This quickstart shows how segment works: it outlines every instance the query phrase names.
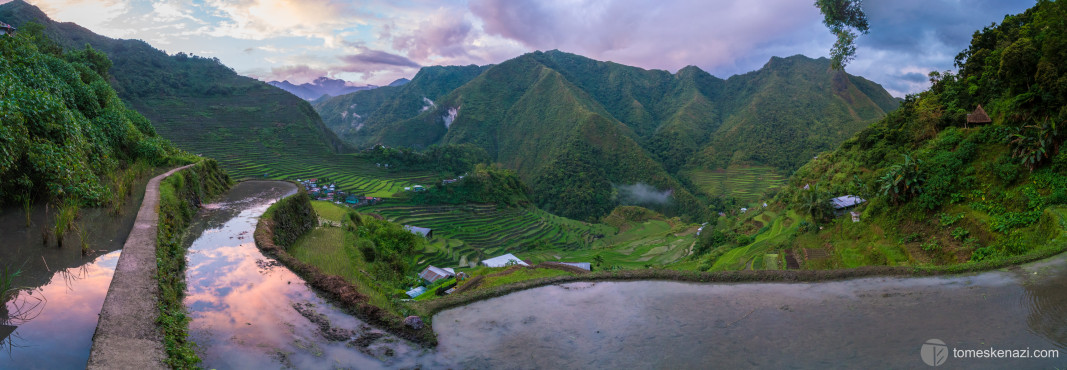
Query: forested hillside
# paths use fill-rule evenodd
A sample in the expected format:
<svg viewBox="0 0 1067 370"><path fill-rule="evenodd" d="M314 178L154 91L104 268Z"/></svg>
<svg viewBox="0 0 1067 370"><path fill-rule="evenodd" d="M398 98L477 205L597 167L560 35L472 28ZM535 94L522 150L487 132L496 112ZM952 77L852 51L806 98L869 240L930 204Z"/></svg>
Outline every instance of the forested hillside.
<svg viewBox="0 0 1067 370"><path fill-rule="evenodd" d="M366 144L360 147L369 147L378 143L369 141L362 127L376 127L411 118L435 107L433 102L440 97L466 83L489 67L469 66L435 66L423 68L410 82L398 81L386 86L321 100L314 102L314 106L321 116L326 126L351 143ZM425 135L422 129L412 135Z"/></svg>
<svg viewBox="0 0 1067 370"><path fill-rule="evenodd" d="M999 261L1054 253L1064 248L1062 241L1052 241L1064 234L1067 199L1067 154L1062 149L1067 130L1067 2L1040 1L1035 7L975 33L970 46L956 57L957 72L931 73L932 87L927 91L907 97L900 108L881 121L860 132L832 152L823 154L799 169L776 199L787 209L775 209L759 215L746 215L730 230L751 240L776 240L772 243L740 243L741 238L725 237L707 243L709 265L722 266L739 263L726 261L742 255L753 257L785 248L798 256L827 255L809 260L812 267L851 267L870 264L879 265L955 264L970 261ZM848 213L835 212L828 199L851 194L869 200L857 208L858 222L850 222ZM793 225L773 231L758 225ZM980 105L987 114L977 111Z"/></svg>
<svg viewBox="0 0 1067 370"><path fill-rule="evenodd" d="M517 171L533 188L534 198L542 208L570 217L592 220L608 213L625 195L618 192L619 186L646 184L671 195L671 203L645 205L669 212L701 216L705 210L693 193L703 191L699 186L689 186L686 169L718 169L733 165L769 165L787 174L816 152L829 149L896 106L898 102L879 86L865 79L830 70L827 59L812 60L801 56L774 59L759 71L722 80L692 66L673 74L600 61L557 51L530 53L490 67L435 67L424 69L410 84L397 89L380 89L337 97L315 106L327 122L348 122L340 125L330 124L348 141L358 146L383 145L422 148L435 144L474 144L485 149L493 160ZM414 87L444 79L431 94L412 94ZM456 77L462 71L469 81Z"/></svg>
<svg viewBox="0 0 1067 370"><path fill-rule="evenodd" d="M215 59L182 54L168 55L140 40L118 40L100 36L75 24L54 22L37 8L21 0L16 0L0 6L0 20L21 28L27 21L45 25L44 33L55 40L65 50L82 49L87 44L107 54L113 63L108 82L131 107L147 117L160 135L184 150L217 158L221 165L237 177L262 176L267 172L257 169L268 157L273 161L285 157L301 159L324 159L337 152L350 151L321 121L308 102L270 85L238 74ZM290 170L303 169L307 165L294 165ZM276 169L286 170L284 164Z"/></svg>
<svg viewBox="0 0 1067 370"><path fill-rule="evenodd" d="M130 182L120 173L135 162L143 162L158 167L192 162L197 159L178 150L158 135L145 117L128 108L106 81L111 63L104 54L89 47L64 53L42 33L40 27L27 26L16 36L0 38L0 164L0 204L20 203L28 208L30 203L39 201L58 202L72 201L76 204L87 206L101 206L125 197Z"/></svg>

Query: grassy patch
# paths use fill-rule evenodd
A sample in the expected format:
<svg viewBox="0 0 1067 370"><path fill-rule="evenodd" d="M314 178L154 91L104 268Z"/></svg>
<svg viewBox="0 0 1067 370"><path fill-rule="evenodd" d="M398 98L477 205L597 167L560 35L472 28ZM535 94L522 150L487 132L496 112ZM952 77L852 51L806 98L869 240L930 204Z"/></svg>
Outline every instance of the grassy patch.
<svg viewBox="0 0 1067 370"><path fill-rule="evenodd" d="M349 212L349 208L331 203L327 201L312 201L311 203L313 208L319 217L332 221L341 222L345 214Z"/></svg>

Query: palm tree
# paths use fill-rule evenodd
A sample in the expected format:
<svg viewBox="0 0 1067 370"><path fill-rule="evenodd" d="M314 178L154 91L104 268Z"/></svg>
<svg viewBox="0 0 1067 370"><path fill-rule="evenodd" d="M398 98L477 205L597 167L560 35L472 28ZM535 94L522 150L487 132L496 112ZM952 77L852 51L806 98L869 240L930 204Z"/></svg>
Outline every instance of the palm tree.
<svg viewBox="0 0 1067 370"><path fill-rule="evenodd" d="M594 261L597 267L602 266L600 265L604 262L604 258L599 254L597 254L597 255L593 257L593 261Z"/></svg>
<svg viewBox="0 0 1067 370"><path fill-rule="evenodd" d="M804 191L800 194L800 208L811 217L816 226L831 213L830 197L828 193L820 190L818 184Z"/></svg>

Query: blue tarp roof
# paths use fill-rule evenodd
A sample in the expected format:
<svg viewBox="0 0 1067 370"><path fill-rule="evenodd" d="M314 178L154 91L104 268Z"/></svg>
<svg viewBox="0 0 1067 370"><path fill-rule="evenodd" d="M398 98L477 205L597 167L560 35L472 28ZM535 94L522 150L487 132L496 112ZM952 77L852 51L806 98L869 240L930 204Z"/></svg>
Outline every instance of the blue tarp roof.
<svg viewBox="0 0 1067 370"><path fill-rule="evenodd" d="M416 288L415 288L406 292L406 293L409 297L414 298L426 292L426 288L421 286Z"/></svg>
<svg viewBox="0 0 1067 370"><path fill-rule="evenodd" d="M850 195L846 195L844 196L838 197L831 199L831 203L832 203L835 209L840 209L849 207L857 205L866 201L858 196Z"/></svg>

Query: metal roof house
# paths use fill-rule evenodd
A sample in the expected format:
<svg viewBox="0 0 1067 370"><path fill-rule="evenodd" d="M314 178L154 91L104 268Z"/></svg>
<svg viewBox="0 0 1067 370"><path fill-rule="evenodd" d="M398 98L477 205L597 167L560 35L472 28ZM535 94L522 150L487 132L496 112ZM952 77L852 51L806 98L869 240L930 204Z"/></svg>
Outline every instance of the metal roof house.
<svg viewBox="0 0 1067 370"><path fill-rule="evenodd" d="M846 196L837 197L830 200L832 204L836 210L840 210L856 206L866 201L866 200L854 195L844 195Z"/></svg>
<svg viewBox="0 0 1067 370"><path fill-rule="evenodd" d="M509 261L515 261L515 264L523 266L530 266L514 255L509 253L504 255L488 259L481 261L481 265L482 264L489 267L505 267Z"/></svg>
<svg viewBox="0 0 1067 370"><path fill-rule="evenodd" d="M409 225L403 225L404 229L415 234L421 235L426 238L432 238L433 230L429 228L418 227Z"/></svg>
<svg viewBox="0 0 1067 370"><path fill-rule="evenodd" d="M431 265L426 268L418 275L421 279L425 280L430 283L432 283L438 280L450 277L455 275L454 270L450 269L445 269L439 268Z"/></svg>
<svg viewBox="0 0 1067 370"><path fill-rule="evenodd" d="M11 35L15 34L17 29L14 27L10 25L3 22L0 22L0 35Z"/></svg>

